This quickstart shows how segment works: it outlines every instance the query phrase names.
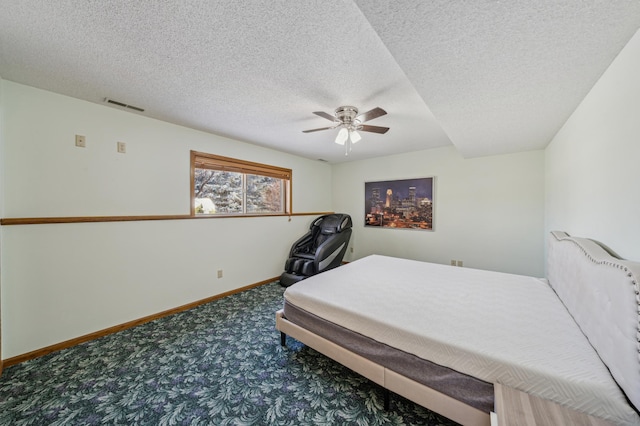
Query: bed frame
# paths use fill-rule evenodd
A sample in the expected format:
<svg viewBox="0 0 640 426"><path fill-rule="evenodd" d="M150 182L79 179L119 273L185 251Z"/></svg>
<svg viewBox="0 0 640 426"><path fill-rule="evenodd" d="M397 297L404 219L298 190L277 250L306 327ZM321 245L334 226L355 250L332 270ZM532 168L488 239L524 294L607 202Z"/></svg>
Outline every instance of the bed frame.
<svg viewBox="0 0 640 426"><path fill-rule="evenodd" d="M548 277L550 284L576 321L591 344L596 350L636 410L640 403L640 285L640 263L621 260L613 256L609 250L590 240L571 237L563 232L552 232L549 238ZM386 389L459 423L466 425L490 425L490 413L477 409L371 361L290 321L284 315L284 309L276 312L276 327L281 333L281 343L284 347L288 335L356 372ZM602 326L603 315L610 322ZM623 333L609 333L613 330L623 330ZM385 405L389 396L385 394Z"/></svg>
<svg viewBox="0 0 640 426"><path fill-rule="evenodd" d="M276 314L276 327L281 333L281 345L285 345L286 335L290 336L330 358L386 389L459 423L466 425L489 426L490 422L489 413L481 411L442 393L399 374L379 364L373 362L287 320L284 316L284 310L279 310ZM385 393L385 405L388 405L388 394Z"/></svg>

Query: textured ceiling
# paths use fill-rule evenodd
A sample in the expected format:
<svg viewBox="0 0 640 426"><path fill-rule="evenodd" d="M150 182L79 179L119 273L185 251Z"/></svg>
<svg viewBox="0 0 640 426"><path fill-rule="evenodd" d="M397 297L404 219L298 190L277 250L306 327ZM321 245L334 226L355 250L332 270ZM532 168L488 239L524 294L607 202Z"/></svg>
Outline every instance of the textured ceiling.
<svg viewBox="0 0 640 426"><path fill-rule="evenodd" d="M106 97L144 108L143 115L311 158L333 162L350 161L453 144L466 158L544 148L640 25L640 2L636 0L507 1L457 0L422 1L418 0L373 1L369 0L281 1L174 1L0 0L0 76L5 79L101 104ZM331 112L340 105L353 105L364 111L380 106L389 113L368 123L392 128L386 135L367 133L346 158L342 147L333 143L337 129L303 135L303 130L332 124L312 114L313 110Z"/></svg>

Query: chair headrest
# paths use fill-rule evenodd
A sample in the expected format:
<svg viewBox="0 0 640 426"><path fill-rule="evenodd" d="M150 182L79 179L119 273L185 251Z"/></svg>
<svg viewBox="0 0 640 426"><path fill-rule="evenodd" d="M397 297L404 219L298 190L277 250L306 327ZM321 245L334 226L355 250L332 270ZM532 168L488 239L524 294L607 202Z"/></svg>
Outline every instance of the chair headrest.
<svg viewBox="0 0 640 426"><path fill-rule="evenodd" d="M330 215L325 215L318 218L312 223L311 228L312 230L314 227L319 228L320 233L327 235L339 233L347 229L352 227L352 223L351 218L348 214L328 214Z"/></svg>

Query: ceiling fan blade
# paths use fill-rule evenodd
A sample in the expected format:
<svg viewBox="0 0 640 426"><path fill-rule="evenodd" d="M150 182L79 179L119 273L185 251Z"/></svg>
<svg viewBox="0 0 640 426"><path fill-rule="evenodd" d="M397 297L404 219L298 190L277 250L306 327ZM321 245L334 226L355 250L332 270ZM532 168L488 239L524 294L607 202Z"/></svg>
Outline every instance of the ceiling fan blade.
<svg viewBox="0 0 640 426"><path fill-rule="evenodd" d="M364 113L360 114L356 117L360 122L365 122L379 117L387 114L387 112L381 108L377 107L373 109Z"/></svg>
<svg viewBox="0 0 640 426"><path fill-rule="evenodd" d="M307 133L319 131L331 129L335 128L335 126L330 126L332 127L315 128L317 129L304 130L303 133Z"/></svg>
<svg viewBox="0 0 640 426"><path fill-rule="evenodd" d="M312 113L314 114L329 120L331 121L335 121L337 120L336 117L325 112L319 111L315 112Z"/></svg>
<svg viewBox="0 0 640 426"><path fill-rule="evenodd" d="M372 132L381 134L385 134L389 129L388 127L375 126L367 125L362 125L358 127L358 130L369 132Z"/></svg>

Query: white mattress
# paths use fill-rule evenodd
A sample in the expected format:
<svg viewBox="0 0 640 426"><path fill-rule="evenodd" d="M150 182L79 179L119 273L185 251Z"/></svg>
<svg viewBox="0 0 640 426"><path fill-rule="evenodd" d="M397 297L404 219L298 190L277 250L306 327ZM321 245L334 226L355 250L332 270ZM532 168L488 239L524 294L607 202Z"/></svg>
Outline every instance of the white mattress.
<svg viewBox="0 0 640 426"><path fill-rule="evenodd" d="M546 281L530 277L448 266L374 255L309 278L288 288L285 293L285 299L296 306L351 330L412 354L492 383L498 382L619 424L640 424L640 416L632 410L607 369Z"/></svg>

